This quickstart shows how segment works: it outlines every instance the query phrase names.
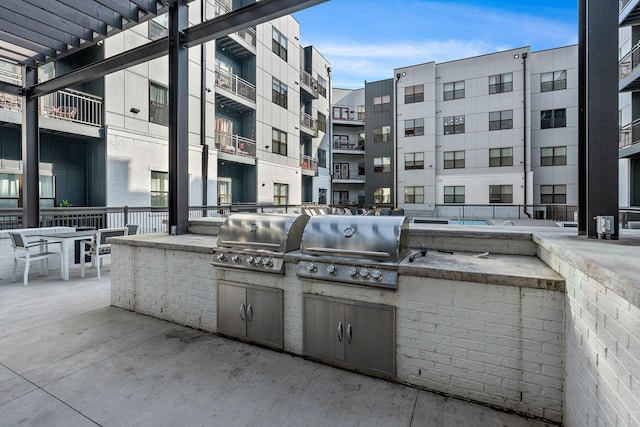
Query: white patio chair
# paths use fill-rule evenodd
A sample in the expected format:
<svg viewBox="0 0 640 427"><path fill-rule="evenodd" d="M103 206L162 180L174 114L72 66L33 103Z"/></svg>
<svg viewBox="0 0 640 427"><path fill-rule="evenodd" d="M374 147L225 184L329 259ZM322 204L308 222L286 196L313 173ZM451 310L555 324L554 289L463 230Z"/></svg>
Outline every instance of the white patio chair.
<svg viewBox="0 0 640 427"><path fill-rule="evenodd" d="M92 266L97 266L97 279L100 280L100 270L102 262L102 258L111 254L111 244L106 242L108 238L113 237L123 236L128 234L128 227L121 227L119 228L98 229L90 241L81 241L80 247L81 277L85 277L85 266L86 256L90 256Z"/></svg>
<svg viewBox="0 0 640 427"><path fill-rule="evenodd" d="M12 282L16 281L17 264L19 259L25 259L25 266L23 276L23 285L27 286L31 261L40 261L40 274L48 275L48 259L52 257L58 257L62 266L61 246L59 242L49 242L42 240L27 242L24 235L19 232L9 232L14 252L14 260L13 267ZM51 250L52 246L58 246L59 250L55 251ZM62 276L62 267L61 269L61 278Z"/></svg>

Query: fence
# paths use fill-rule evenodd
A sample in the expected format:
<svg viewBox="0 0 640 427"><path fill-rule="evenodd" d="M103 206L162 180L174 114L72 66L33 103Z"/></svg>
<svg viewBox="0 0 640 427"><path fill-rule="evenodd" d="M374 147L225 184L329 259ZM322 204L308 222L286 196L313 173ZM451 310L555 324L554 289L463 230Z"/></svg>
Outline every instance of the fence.
<svg viewBox="0 0 640 427"><path fill-rule="evenodd" d="M447 204L443 205L436 205L435 217L470 219L468 218L487 219L532 219L543 220L566 221L570 222L577 221L577 214L578 210L577 206L569 205L465 205L454 205Z"/></svg>

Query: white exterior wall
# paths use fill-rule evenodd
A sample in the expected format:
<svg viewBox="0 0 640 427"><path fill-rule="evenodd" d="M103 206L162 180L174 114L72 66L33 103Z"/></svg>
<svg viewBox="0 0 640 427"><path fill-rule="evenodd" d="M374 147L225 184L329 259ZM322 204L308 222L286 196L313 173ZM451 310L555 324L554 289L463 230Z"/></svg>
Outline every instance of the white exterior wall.
<svg viewBox="0 0 640 427"><path fill-rule="evenodd" d="M531 74L530 82L531 92L531 155L530 162L534 175L534 204L540 204L540 185L566 185L567 192L566 203L572 205L577 205L578 201L578 48L574 45L560 48L532 53L529 58ZM566 166L540 166L540 147L567 146L567 161ZM563 90L540 92L540 73L567 70L567 88ZM544 129L540 128L541 111L566 108L566 118L567 126L563 128Z"/></svg>
<svg viewBox="0 0 640 427"><path fill-rule="evenodd" d="M630 206L631 203L630 198L630 159L619 159L619 206ZM622 127L626 126L633 122L632 99L632 93L628 92L621 92L618 97L619 99L619 126ZM632 50L632 27L623 27L619 29L619 61Z"/></svg>

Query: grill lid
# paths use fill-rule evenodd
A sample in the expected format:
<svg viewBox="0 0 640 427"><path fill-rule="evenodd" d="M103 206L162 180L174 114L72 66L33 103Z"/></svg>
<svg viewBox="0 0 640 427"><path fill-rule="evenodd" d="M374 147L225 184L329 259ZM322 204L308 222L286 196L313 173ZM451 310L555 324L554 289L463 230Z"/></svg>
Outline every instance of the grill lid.
<svg viewBox="0 0 640 427"><path fill-rule="evenodd" d="M279 253L289 252L299 248L303 231L309 219L308 215L249 213L236 213L229 216L221 227L217 240L217 247L239 250L264 250Z"/></svg>
<svg viewBox="0 0 640 427"><path fill-rule="evenodd" d="M375 263L396 264L409 253L408 240L408 231L409 227L408 218L397 216L351 216L325 215L312 217L305 228L300 249L300 254L336 258L354 258Z"/></svg>

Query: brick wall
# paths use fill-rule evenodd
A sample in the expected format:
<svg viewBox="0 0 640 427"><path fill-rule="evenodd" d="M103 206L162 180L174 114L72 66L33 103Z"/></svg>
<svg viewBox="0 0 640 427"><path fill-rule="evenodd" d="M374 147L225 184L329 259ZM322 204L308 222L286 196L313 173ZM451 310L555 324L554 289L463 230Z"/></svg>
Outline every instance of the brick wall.
<svg viewBox="0 0 640 427"><path fill-rule="evenodd" d="M610 426L640 426L640 309L634 302L632 291L624 297L620 295L625 289L624 279L615 277L616 272L600 271L597 266L580 259L577 255L554 250L547 242L541 241L540 257L566 279L565 366L565 404L564 425L571 427ZM628 290L637 289L637 282L625 284ZM620 293L613 291L612 286L617 286Z"/></svg>

